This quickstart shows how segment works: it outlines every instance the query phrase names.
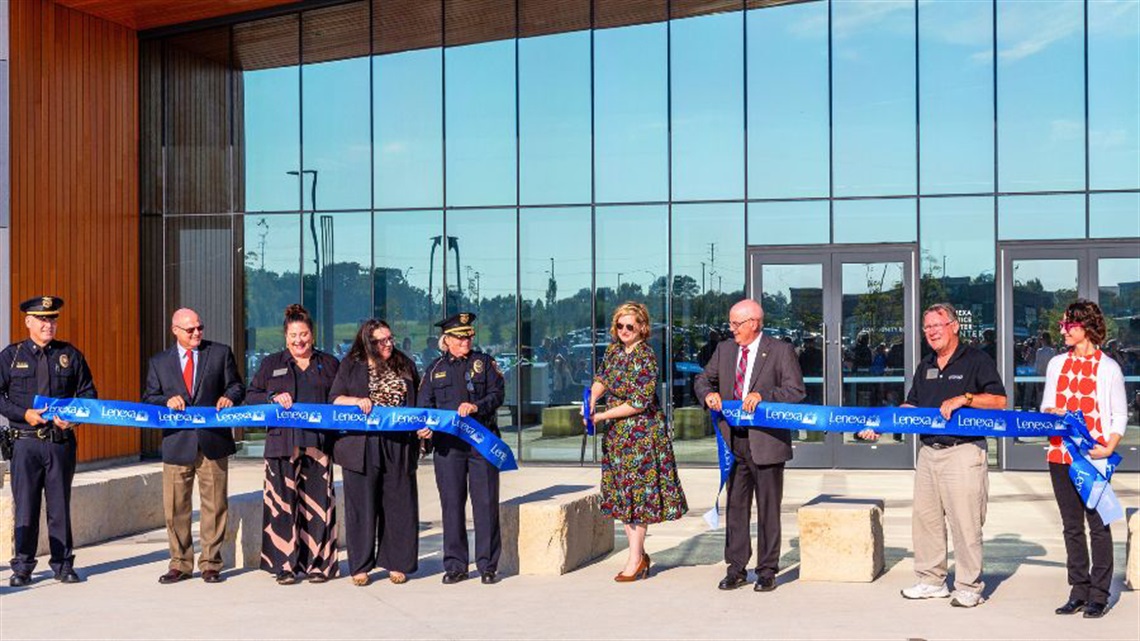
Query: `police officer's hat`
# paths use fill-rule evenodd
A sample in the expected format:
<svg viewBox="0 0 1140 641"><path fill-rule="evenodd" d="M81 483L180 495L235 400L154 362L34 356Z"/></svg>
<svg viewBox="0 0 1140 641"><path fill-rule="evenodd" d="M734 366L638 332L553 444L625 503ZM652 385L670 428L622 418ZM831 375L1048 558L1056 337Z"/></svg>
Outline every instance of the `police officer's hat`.
<svg viewBox="0 0 1140 641"><path fill-rule="evenodd" d="M469 337L474 336L475 332L473 325L476 315L468 312L461 312L435 324L435 326L440 328L443 334L459 337Z"/></svg>
<svg viewBox="0 0 1140 641"><path fill-rule="evenodd" d="M59 316L62 307L64 303L63 299L55 296L43 296L26 300L19 305L20 311L27 315L36 316L42 318L55 318Z"/></svg>

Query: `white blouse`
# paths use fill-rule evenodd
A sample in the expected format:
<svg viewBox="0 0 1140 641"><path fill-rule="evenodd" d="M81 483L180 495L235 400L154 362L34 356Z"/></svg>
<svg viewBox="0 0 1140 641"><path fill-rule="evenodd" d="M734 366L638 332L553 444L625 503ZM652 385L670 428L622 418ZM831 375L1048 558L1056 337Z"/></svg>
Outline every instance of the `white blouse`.
<svg viewBox="0 0 1140 641"><path fill-rule="evenodd" d="M1128 406L1122 370L1116 361L1102 351L1097 372L1095 393L1100 416L1108 419L1101 422L1106 439L1109 434L1124 435L1128 420ZM1051 409L1055 405L1057 383L1064 363L1070 353L1064 350L1049 361L1046 373L1045 387L1042 397L1041 410Z"/></svg>

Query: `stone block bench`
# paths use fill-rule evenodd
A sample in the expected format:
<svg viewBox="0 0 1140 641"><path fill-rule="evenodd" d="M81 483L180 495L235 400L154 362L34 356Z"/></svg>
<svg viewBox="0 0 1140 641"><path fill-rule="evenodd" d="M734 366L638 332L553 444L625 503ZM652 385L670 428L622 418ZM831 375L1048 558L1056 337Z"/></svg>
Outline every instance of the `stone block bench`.
<svg viewBox="0 0 1140 641"><path fill-rule="evenodd" d="M1126 567L1126 584L1133 590L1140 589L1140 508L1128 508L1126 521L1128 529L1126 552L1127 556Z"/></svg>
<svg viewBox="0 0 1140 641"><path fill-rule="evenodd" d="M807 581L860 582L872 582L884 569L883 501L878 499L837 497L818 497L798 510L800 565L799 579Z"/></svg>
<svg viewBox="0 0 1140 641"><path fill-rule="evenodd" d="M582 423L581 407L577 405L545 407L542 411L542 437L560 437L581 435L585 429Z"/></svg>
<svg viewBox="0 0 1140 641"><path fill-rule="evenodd" d="M684 408L675 408L673 414L674 435L676 440L690 440L701 439L712 435L712 429L709 412L701 407L686 407Z"/></svg>
<svg viewBox="0 0 1140 641"><path fill-rule="evenodd" d="M570 572L613 550L614 544L614 523L612 518L601 511L601 495L595 488L544 497L520 497L500 504L500 518L503 548L498 569L505 574L548 575L556 576Z"/></svg>
<svg viewBox="0 0 1140 641"><path fill-rule="evenodd" d="M162 463L147 463L90 471L76 475L72 488L71 505L72 536L75 548L119 537L165 527L163 508ZM14 556L14 503L9 484L0 491L0 558L5 562ZM38 555L49 554L45 501L41 503Z"/></svg>

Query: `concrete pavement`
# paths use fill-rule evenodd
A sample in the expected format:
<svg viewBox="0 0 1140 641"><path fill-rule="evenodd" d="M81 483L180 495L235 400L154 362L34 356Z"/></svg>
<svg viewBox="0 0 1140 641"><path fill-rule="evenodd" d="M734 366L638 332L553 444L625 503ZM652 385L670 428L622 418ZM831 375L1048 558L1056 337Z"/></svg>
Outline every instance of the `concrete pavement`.
<svg viewBox="0 0 1140 641"><path fill-rule="evenodd" d="M166 532L158 530L78 550L77 568L86 581L78 585L56 584L42 558L32 587L15 591L7 587L8 566L0 574L0 639L96 638L233 639L457 639L525 638L548 639L816 639L1140 639L1140 594L1123 587L1126 532L1121 522L1113 528L1117 555L1111 612L1102 620L1055 616L1051 611L1067 598L1060 521L1046 473L992 472L985 552L988 602L971 610L950 607L948 599L914 602L901 599L898 590L912 584L910 533L911 471L789 470L785 487L782 570L777 591L757 594L748 588L726 593L715 588L723 573L723 529L710 532L700 516L712 506L717 478L715 469L681 469L691 511L683 520L651 527L646 545L654 561L650 580L620 585L612 581L625 559L620 525L614 554L562 577L509 576L494 587L473 580L454 586L441 585L439 505L430 464L420 469L421 522L421 568L406 585L393 585L378 571L374 584L361 588L342 577L324 585L277 586L269 574L257 570L227 571L225 583L210 586L197 579L166 587L156 583L167 562ZM798 579L796 508L820 494L885 498L886 572L871 584L809 583ZM529 466L501 477L503 500L556 486L568 491L598 485L598 468ZM231 466L231 495L260 489L262 469L258 461L235 461ZM1127 508L1140 503L1140 474L1117 474L1113 484Z"/></svg>

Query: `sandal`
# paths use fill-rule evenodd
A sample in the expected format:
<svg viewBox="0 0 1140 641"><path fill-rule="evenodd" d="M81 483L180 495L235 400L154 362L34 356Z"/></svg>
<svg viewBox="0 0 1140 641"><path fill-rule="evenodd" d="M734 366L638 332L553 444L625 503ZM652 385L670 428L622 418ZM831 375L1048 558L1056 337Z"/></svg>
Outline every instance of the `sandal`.
<svg viewBox="0 0 1140 641"><path fill-rule="evenodd" d="M397 571L389 571L389 580L394 584L402 584L406 583L408 579L405 573Z"/></svg>
<svg viewBox="0 0 1140 641"><path fill-rule="evenodd" d="M328 581L329 577L321 573L317 572L311 572L307 577L309 582L317 584L324 583Z"/></svg>
<svg viewBox="0 0 1140 641"><path fill-rule="evenodd" d="M352 578L352 583L356 586L361 587L369 585L371 582L371 577L367 574L362 574L358 575L354 575Z"/></svg>
<svg viewBox="0 0 1140 641"><path fill-rule="evenodd" d="M276 576L276 583L280 585L292 585L297 582L295 574L292 572L281 571Z"/></svg>

